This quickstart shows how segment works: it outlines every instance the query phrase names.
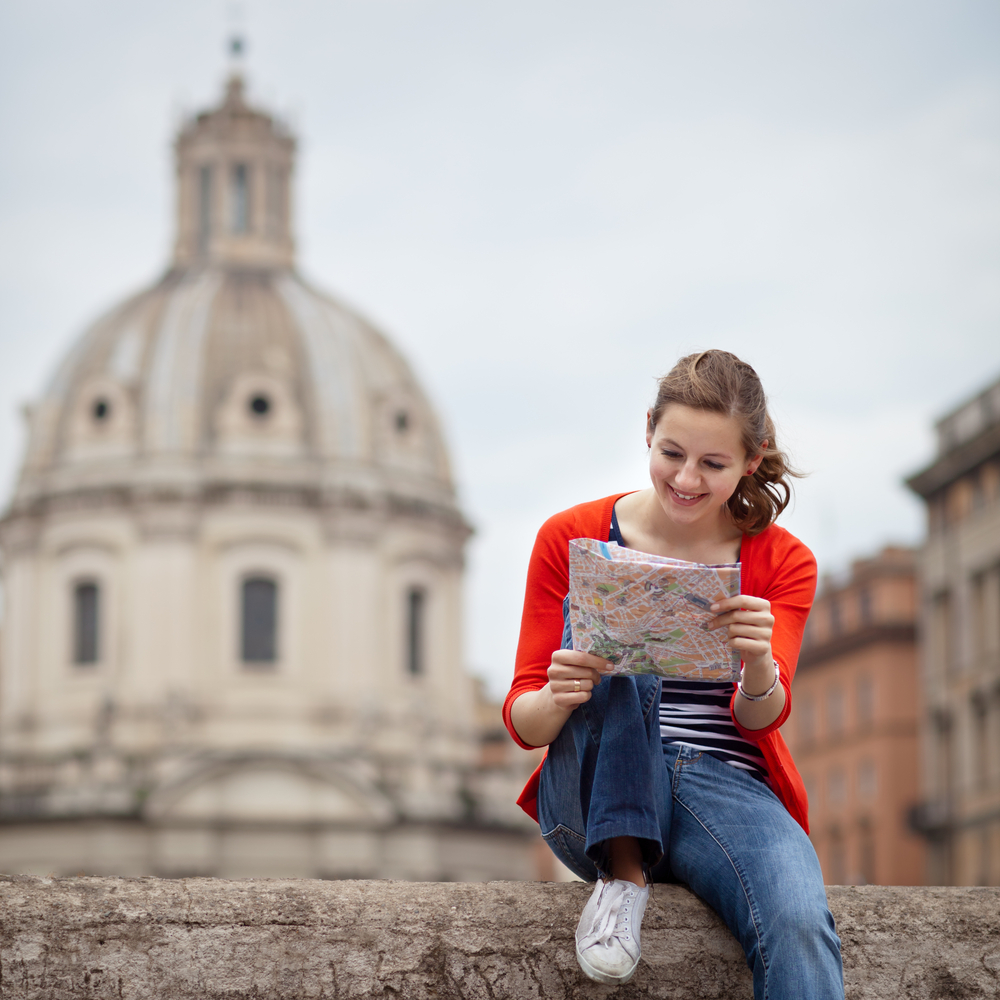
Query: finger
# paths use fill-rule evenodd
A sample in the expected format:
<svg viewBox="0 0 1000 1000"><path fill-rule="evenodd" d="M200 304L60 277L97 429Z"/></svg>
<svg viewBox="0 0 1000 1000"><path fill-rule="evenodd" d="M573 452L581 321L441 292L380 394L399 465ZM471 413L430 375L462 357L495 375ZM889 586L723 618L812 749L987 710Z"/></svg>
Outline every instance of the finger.
<svg viewBox="0 0 1000 1000"><path fill-rule="evenodd" d="M577 678L561 680L556 682L561 693L574 694L578 694L584 692L588 693L592 691L596 681L590 678Z"/></svg>
<svg viewBox="0 0 1000 1000"><path fill-rule="evenodd" d="M710 607L711 612L722 613L733 610L745 609L752 610L769 610L771 604L765 599L741 594L713 603Z"/></svg>
<svg viewBox="0 0 1000 1000"><path fill-rule="evenodd" d="M714 621L746 621L750 622L773 621L773 617L769 610L736 609L716 616Z"/></svg>
<svg viewBox="0 0 1000 1000"><path fill-rule="evenodd" d="M774 618L769 612L761 611L737 610L716 616L710 623L715 627L743 622L749 624L773 624Z"/></svg>
<svg viewBox="0 0 1000 1000"><path fill-rule="evenodd" d="M608 661L601 657L583 651L562 649L554 651L552 655L552 662L568 666L586 667L605 674L612 666Z"/></svg>
<svg viewBox="0 0 1000 1000"><path fill-rule="evenodd" d="M774 630L771 626L771 622L733 622L725 627L730 635L770 635Z"/></svg>
<svg viewBox="0 0 1000 1000"><path fill-rule="evenodd" d="M549 673L560 678L587 677L597 678L603 676L603 671L598 670L588 666L568 665L552 662L549 667Z"/></svg>
<svg viewBox="0 0 1000 1000"><path fill-rule="evenodd" d="M730 635L727 641L731 644L740 643L753 643L763 645L769 644L770 640L768 636L762 635L741 635Z"/></svg>
<svg viewBox="0 0 1000 1000"><path fill-rule="evenodd" d="M561 665L552 663L547 671L549 681L561 683L568 680L571 684L574 679L586 679L592 686L599 683L603 675L595 670L583 667Z"/></svg>
<svg viewBox="0 0 1000 1000"><path fill-rule="evenodd" d="M772 634L769 629L755 629L744 626L735 629L731 628L728 634L728 639L731 641L737 639L747 639L752 641L767 642L771 640Z"/></svg>
<svg viewBox="0 0 1000 1000"><path fill-rule="evenodd" d="M567 710L572 710L590 700L592 696L590 692L582 692L579 694L553 694L553 701L558 707Z"/></svg>
<svg viewBox="0 0 1000 1000"><path fill-rule="evenodd" d="M723 627L727 627L737 624L773 628L774 620L770 613L747 611L733 611L718 616L705 627L707 631L713 630Z"/></svg>
<svg viewBox="0 0 1000 1000"><path fill-rule="evenodd" d="M773 620L768 616L762 615L756 612L746 611L730 611L728 615L720 615L705 626L705 631L711 632L718 628L729 628L735 625L753 625L768 626L773 624Z"/></svg>

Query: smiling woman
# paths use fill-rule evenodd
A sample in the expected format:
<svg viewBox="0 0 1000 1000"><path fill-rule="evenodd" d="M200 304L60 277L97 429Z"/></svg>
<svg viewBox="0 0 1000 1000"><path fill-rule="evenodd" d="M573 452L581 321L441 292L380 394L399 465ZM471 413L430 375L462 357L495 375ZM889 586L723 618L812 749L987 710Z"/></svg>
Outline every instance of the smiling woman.
<svg viewBox="0 0 1000 1000"><path fill-rule="evenodd" d="M560 860L580 876L598 882L580 920L576 938L578 963L589 978L612 985L628 982L638 965L640 928L651 881L682 881L716 909L742 944L754 977L755 997L839 1000L843 995L840 949L808 831L805 789L778 730L790 714L790 686L816 581L815 559L804 545L773 522L788 502L790 469L779 449L759 378L751 367L725 351L709 351L683 358L662 381L646 422L651 488L579 505L549 519L539 533L530 565L514 681L503 710L511 735L524 747L549 745L548 755L519 800ZM641 551L706 564L741 563L741 594L712 604L712 629L725 629L729 645L742 659L741 679L736 684L652 676L608 676L611 663L573 648L567 623L568 541L583 535Z"/></svg>
<svg viewBox="0 0 1000 1000"><path fill-rule="evenodd" d="M658 419L649 418L646 439L650 454L650 474L654 490L665 513L658 528L676 535L671 529L673 521L684 526L685 539L674 541L675 552L677 543L697 544L700 535L713 533L718 509L732 498L744 477L753 476L763 457L758 451L748 462L741 441L740 427L730 416L697 409L678 403L661 408ZM727 557L716 561L730 561Z"/></svg>

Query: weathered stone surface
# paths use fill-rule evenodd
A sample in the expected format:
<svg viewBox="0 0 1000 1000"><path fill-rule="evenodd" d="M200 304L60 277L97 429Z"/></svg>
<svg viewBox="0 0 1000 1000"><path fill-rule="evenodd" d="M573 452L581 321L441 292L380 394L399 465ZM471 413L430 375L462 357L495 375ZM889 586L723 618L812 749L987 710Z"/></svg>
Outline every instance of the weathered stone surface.
<svg viewBox="0 0 1000 1000"><path fill-rule="evenodd" d="M590 887L577 883L423 883L359 881L51 878L0 877L1 1000L104 1000L238 1000L347 1000L360 997L548 1000L552 998L631 997L739 1000L753 996L741 950L708 907L679 886L656 886L643 927L644 959L633 982L617 991L591 983L578 972L573 952L573 929ZM844 945L847 991L850 1000L980 998L1000 996L1000 889L834 887L828 893Z"/></svg>

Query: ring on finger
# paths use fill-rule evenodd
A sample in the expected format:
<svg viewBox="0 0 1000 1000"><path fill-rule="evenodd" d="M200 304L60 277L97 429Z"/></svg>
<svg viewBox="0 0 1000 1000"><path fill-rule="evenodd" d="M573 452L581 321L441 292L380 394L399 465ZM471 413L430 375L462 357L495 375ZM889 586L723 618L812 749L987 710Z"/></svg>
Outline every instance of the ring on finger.
<svg viewBox="0 0 1000 1000"><path fill-rule="evenodd" d="M574 679L574 690L573 688L574 693L580 693L581 689L580 679Z"/></svg>

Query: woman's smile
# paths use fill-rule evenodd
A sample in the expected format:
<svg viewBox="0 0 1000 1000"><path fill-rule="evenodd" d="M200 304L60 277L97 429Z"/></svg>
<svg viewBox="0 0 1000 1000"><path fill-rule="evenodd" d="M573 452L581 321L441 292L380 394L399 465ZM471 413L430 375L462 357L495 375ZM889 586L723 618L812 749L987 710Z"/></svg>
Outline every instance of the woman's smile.
<svg viewBox="0 0 1000 1000"><path fill-rule="evenodd" d="M683 506L692 506L696 504L708 494L704 493L685 493L672 486L668 482L667 487L674 501Z"/></svg>

